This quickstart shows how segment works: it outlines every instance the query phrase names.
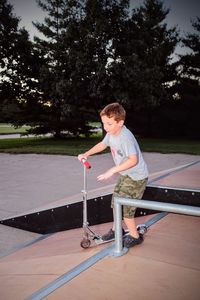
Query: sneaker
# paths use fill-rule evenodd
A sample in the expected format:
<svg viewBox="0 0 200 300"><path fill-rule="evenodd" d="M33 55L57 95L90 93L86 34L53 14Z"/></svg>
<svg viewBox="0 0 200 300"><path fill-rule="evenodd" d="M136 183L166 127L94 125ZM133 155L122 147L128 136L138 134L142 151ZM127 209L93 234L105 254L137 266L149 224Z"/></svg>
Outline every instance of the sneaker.
<svg viewBox="0 0 200 300"><path fill-rule="evenodd" d="M137 245L141 244L143 241L143 236L141 235L140 234L138 238L135 238L131 236L131 235L127 235L124 239L124 247L129 248L134 246Z"/></svg>
<svg viewBox="0 0 200 300"><path fill-rule="evenodd" d="M106 234L102 235L102 237L101 237L103 241L107 241L112 240L115 238L115 230L114 232L111 228ZM122 236L126 235L125 234L125 231L122 227Z"/></svg>

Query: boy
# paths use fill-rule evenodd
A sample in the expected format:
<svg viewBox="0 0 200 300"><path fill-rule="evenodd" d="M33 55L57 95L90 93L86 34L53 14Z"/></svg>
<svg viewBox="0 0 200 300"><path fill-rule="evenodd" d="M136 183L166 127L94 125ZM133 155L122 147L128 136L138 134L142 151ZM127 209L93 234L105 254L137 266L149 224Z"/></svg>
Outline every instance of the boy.
<svg viewBox="0 0 200 300"><path fill-rule="evenodd" d="M109 178L115 173L119 173L120 175L119 179L114 189L111 206L113 208L115 196L138 199L142 198L148 179L148 172L146 164L142 156L138 143L132 133L126 128L124 124L126 113L123 107L118 103L111 103L102 110L100 114L103 125L106 132L104 139L89 150L78 156L78 160L86 159L91 155L95 154L104 150L109 146L115 163L115 166L98 176L98 180L105 180ZM136 208L132 206L123 206L123 219L130 233L124 237L124 246L129 248L142 243L143 239L141 235L139 235L137 230L134 217ZM102 235L102 239L106 241L114 238L115 234L114 222L112 227L107 234Z"/></svg>

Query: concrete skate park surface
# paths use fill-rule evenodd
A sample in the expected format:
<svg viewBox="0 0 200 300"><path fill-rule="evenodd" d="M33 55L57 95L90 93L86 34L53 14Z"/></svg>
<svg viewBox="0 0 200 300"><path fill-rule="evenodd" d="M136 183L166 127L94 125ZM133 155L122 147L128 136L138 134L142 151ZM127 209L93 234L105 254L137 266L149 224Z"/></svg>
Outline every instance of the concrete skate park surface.
<svg viewBox="0 0 200 300"><path fill-rule="evenodd" d="M1 178L0 189L0 219L4 219L8 217L23 213L49 204L60 199L67 199L79 193L81 202L81 192L83 188L83 167L76 157L56 155L44 155L28 154L24 155L0 154L0 174ZM200 156L179 154L143 153L145 160L146 160L151 178L155 177L162 172L186 165L200 160ZM117 178L117 175L111 179L104 182L97 182L97 176L113 166L113 161L110 154L101 154L90 157L89 160L93 168L87 173L87 191L96 190L100 194L107 188L112 189ZM28 243L34 239L39 238L41 235L9 227L0 224L0 255L11 250L19 245Z"/></svg>

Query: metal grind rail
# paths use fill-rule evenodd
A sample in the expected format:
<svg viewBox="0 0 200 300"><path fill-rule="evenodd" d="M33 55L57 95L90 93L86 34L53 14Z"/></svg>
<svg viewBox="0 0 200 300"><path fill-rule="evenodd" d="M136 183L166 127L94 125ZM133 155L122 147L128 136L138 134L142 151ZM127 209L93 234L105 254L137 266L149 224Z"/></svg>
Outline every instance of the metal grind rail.
<svg viewBox="0 0 200 300"><path fill-rule="evenodd" d="M130 199L121 197L117 197L114 199L115 203L114 207L115 215L115 245L114 252L111 254L114 256L120 256L127 252L129 250L125 248L123 248L122 241L122 205L134 206L140 208L151 209L164 212L168 212L195 216L200 216L200 207L198 207L183 205L167 203L152 201L134 199Z"/></svg>

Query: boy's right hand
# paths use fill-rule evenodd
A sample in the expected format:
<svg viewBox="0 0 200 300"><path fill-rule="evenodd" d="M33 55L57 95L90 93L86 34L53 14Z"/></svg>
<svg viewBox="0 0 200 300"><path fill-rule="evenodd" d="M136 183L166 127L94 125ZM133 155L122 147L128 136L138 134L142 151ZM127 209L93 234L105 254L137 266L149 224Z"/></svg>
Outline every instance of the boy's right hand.
<svg viewBox="0 0 200 300"><path fill-rule="evenodd" d="M84 152L83 154L79 154L78 157L79 161L80 161L84 160L82 159L87 160L87 156Z"/></svg>

